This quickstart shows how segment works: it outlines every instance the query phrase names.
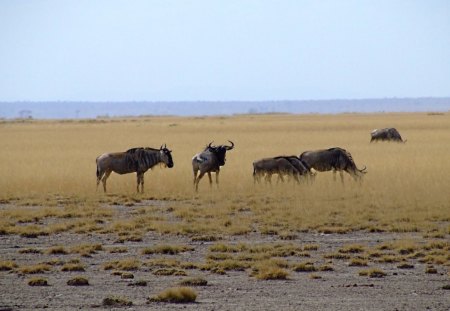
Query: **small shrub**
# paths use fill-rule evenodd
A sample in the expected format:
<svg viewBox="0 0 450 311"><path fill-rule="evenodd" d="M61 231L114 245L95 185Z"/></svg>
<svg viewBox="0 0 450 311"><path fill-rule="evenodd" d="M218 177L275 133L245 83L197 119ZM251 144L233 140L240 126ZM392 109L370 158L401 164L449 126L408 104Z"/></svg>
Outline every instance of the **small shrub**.
<svg viewBox="0 0 450 311"><path fill-rule="evenodd" d="M425 269L425 273L430 274L436 274L438 273L437 269L432 266L429 266Z"/></svg>
<svg viewBox="0 0 450 311"><path fill-rule="evenodd" d="M28 282L27 282L29 286L48 286L48 282L47 279L43 278L33 278L29 279Z"/></svg>
<svg viewBox="0 0 450 311"><path fill-rule="evenodd" d="M309 277L311 279L321 279L323 278L319 275L312 273L314 274L310 274Z"/></svg>
<svg viewBox="0 0 450 311"><path fill-rule="evenodd" d="M142 252L142 254L159 254L174 255L178 254L182 252L191 251L195 249L189 246L178 246L164 245L160 245L158 246L151 247L149 248L145 248Z"/></svg>
<svg viewBox="0 0 450 311"><path fill-rule="evenodd" d="M0 261L0 271L9 271L14 269L18 267L18 265L13 261L11 261L7 260L9 261Z"/></svg>
<svg viewBox="0 0 450 311"><path fill-rule="evenodd" d="M89 284L88 279L87 279L83 277L77 276L79 277L75 277L67 281L67 285L72 286L88 286Z"/></svg>
<svg viewBox="0 0 450 311"><path fill-rule="evenodd" d="M318 271L334 271L334 268L331 266L327 264L325 264L321 266L318 269Z"/></svg>
<svg viewBox="0 0 450 311"><path fill-rule="evenodd" d="M109 249L109 253L127 253L128 251L126 247L111 247L113 248Z"/></svg>
<svg viewBox="0 0 450 311"><path fill-rule="evenodd" d="M41 250L33 248L25 248L27 249L22 249L18 251L21 254L42 254L43 252Z"/></svg>
<svg viewBox="0 0 450 311"><path fill-rule="evenodd" d="M265 266L258 268L255 277L260 280L286 280L289 274L286 270L275 266Z"/></svg>
<svg viewBox="0 0 450 311"><path fill-rule="evenodd" d="M104 306L118 307L123 306L132 306L132 302L126 298L124 297L114 296L110 296L108 297L103 299L102 304Z"/></svg>
<svg viewBox="0 0 450 311"><path fill-rule="evenodd" d="M360 245L354 244L356 245L347 245L338 250L339 253L345 253L343 254L354 253L360 253L364 251L364 247Z"/></svg>
<svg viewBox="0 0 450 311"><path fill-rule="evenodd" d="M212 235L203 235L199 236L195 236L190 239L194 242L212 242L217 241L221 239L221 237L219 237Z"/></svg>
<svg viewBox="0 0 450 311"><path fill-rule="evenodd" d="M446 290L450 290L450 284L445 284L447 285L443 285L442 289Z"/></svg>
<svg viewBox="0 0 450 311"><path fill-rule="evenodd" d="M177 276L186 276L187 274L186 272L182 270L172 269L160 269L153 272L154 275L163 276L168 276L172 275Z"/></svg>
<svg viewBox="0 0 450 311"><path fill-rule="evenodd" d="M340 260L350 259L350 255L342 253L328 253L330 254L325 254L323 257L326 259L342 259Z"/></svg>
<svg viewBox="0 0 450 311"><path fill-rule="evenodd" d="M359 271L359 275L362 276L368 276L372 278L380 278L386 276L386 273L383 271L379 269L375 268L372 269Z"/></svg>
<svg viewBox="0 0 450 311"><path fill-rule="evenodd" d="M362 259L358 258L354 258L350 260L349 266L367 266L368 264L367 260Z"/></svg>
<svg viewBox="0 0 450 311"><path fill-rule="evenodd" d="M148 299L148 302L157 302L178 303L194 303L197 297L197 293L192 289L188 287L173 287L175 288L170 288L160 293L156 296Z"/></svg>
<svg viewBox="0 0 450 311"><path fill-rule="evenodd" d="M147 286L147 281L143 280L138 280L134 282L128 284L128 286Z"/></svg>
<svg viewBox="0 0 450 311"><path fill-rule="evenodd" d="M397 268L402 269L413 269L414 267L414 265L404 262L404 263L399 264L397 267Z"/></svg>
<svg viewBox="0 0 450 311"><path fill-rule="evenodd" d="M133 279L134 277L134 275L132 273L128 272L123 272L121 275L121 279Z"/></svg>
<svg viewBox="0 0 450 311"><path fill-rule="evenodd" d="M309 262L303 262L305 263L300 263L294 266L293 269L296 272L312 272L317 271L317 270L313 263Z"/></svg>
<svg viewBox="0 0 450 311"><path fill-rule="evenodd" d="M77 263L65 263L61 269L61 271L65 272L69 272L76 271L81 272L85 271L84 265Z"/></svg>
<svg viewBox="0 0 450 311"><path fill-rule="evenodd" d="M47 254L58 255L64 255L68 254L67 250L62 246L56 246L49 248L46 252Z"/></svg>
<svg viewBox="0 0 450 311"><path fill-rule="evenodd" d="M19 272L23 274L32 274L43 273L51 270L51 266L47 264L36 264L38 265L22 266L19 270Z"/></svg>
<svg viewBox="0 0 450 311"><path fill-rule="evenodd" d="M192 277L194 278L189 278L182 280L179 284L182 286L206 286L208 282L207 281L206 279L199 277Z"/></svg>
<svg viewBox="0 0 450 311"><path fill-rule="evenodd" d="M127 258L129 259L125 259L113 261L108 262L103 265L104 270L108 270L115 269L117 270L132 271L140 269L141 263L139 260L133 258Z"/></svg>

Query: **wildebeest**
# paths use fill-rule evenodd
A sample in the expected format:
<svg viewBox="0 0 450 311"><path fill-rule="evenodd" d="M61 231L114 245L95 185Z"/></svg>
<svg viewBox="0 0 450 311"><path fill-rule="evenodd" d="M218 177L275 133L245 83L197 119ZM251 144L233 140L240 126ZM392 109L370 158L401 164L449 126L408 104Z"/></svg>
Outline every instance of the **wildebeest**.
<svg viewBox="0 0 450 311"><path fill-rule="evenodd" d="M403 140L397 129L393 128L386 128L382 129L376 129L371 132L371 141L369 142L378 141L385 141L406 142L406 140Z"/></svg>
<svg viewBox="0 0 450 311"><path fill-rule="evenodd" d="M139 192L139 185L141 185L141 193L144 189L144 173L149 169L159 163L164 164L171 169L174 165L172 158L171 151L165 145L160 147L160 149L150 148L141 148L143 147L129 149L125 152L110 153L106 153L96 158L97 169L96 173L97 177L97 188L101 180L103 184L104 192L106 192L106 181L112 171L119 174L124 174L136 172L137 174L137 192Z"/></svg>
<svg viewBox="0 0 450 311"><path fill-rule="evenodd" d="M277 158L264 158L257 161L253 162L253 174L254 182L260 182L261 177L265 177L266 182L271 183L271 178L273 174L278 174L279 178L283 181L284 180L282 176L287 174L293 176L296 181L299 181L298 177L299 173L297 169L286 159L281 157L276 159Z"/></svg>
<svg viewBox="0 0 450 311"><path fill-rule="evenodd" d="M195 155L192 159L192 164L194 176L194 180L195 190L198 191L198 186L199 182L206 172L208 174L210 185L212 185L211 173L215 171L216 177L216 184L219 185L219 178L220 166L225 165L226 157L226 151L232 150L234 147L234 143L230 140L231 146L223 145L213 146L211 142L202 152ZM196 175L200 172L198 176Z"/></svg>
<svg viewBox="0 0 450 311"><path fill-rule="evenodd" d="M284 182L283 175L292 176L296 182L300 182L299 176L309 173L309 171L301 162L296 156L277 156L279 157L268 158L264 158L257 161L253 162L253 172L254 182L260 182L261 177L265 176L265 181L271 183L271 177L273 174L277 174L279 179Z"/></svg>
<svg viewBox="0 0 450 311"><path fill-rule="evenodd" d="M359 180L363 177L366 172L366 166L362 169L358 169L355 164L353 159L350 153L343 149L338 147L333 148L311 151L305 151L298 157L311 168L321 172L333 170L334 180L336 177L336 171L339 171L342 183L344 182L343 171L345 171L351 175L355 180Z"/></svg>

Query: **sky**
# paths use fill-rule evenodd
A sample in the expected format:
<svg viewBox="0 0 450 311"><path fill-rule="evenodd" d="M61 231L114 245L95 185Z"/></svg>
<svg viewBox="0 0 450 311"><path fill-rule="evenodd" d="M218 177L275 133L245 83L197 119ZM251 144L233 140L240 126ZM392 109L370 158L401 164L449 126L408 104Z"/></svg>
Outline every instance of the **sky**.
<svg viewBox="0 0 450 311"><path fill-rule="evenodd" d="M174 101L281 100L382 98L397 97L450 97L450 1L352 0L295 1L281 0L222 0L159 0L136 1L130 0L59 0L55 1L15 0L0 0L0 101Z"/></svg>

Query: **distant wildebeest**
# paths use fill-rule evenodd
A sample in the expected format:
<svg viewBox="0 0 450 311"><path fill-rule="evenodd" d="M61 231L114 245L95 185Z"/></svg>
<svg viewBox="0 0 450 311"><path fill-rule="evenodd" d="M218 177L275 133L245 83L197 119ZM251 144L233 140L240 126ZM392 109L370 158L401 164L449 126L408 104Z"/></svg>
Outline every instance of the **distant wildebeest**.
<svg viewBox="0 0 450 311"><path fill-rule="evenodd" d="M336 147L334 148L311 151L305 151L298 157L311 168L320 172L333 170L334 179L336 179L336 171L339 171L342 183L344 182L343 171L345 171L351 175L355 180L359 180L363 177L366 172L366 166L362 169L358 169L355 164L353 159L350 153L345 150L341 148Z"/></svg>
<svg viewBox="0 0 450 311"><path fill-rule="evenodd" d="M125 152L110 153L106 153L96 158L97 169L96 173L97 177L97 188L101 180L103 184L104 192L106 192L106 181L112 171L119 174L124 174L136 172L137 174L137 192L139 192L139 185L141 185L141 193L144 189L144 173L149 169L159 163L164 164L171 169L174 165L170 151L165 145L160 147L160 149L148 148L134 148L130 149Z"/></svg>
<svg viewBox="0 0 450 311"><path fill-rule="evenodd" d="M299 176L309 173L309 171L301 162L297 157L293 156L290 157L286 156L277 156L279 157L268 158L264 158L257 161L253 162L253 172L254 182L260 182L261 177L265 177L266 182L271 183L271 178L273 174L277 174L279 179L284 182L283 175L292 176L296 182L300 182Z"/></svg>
<svg viewBox="0 0 450 311"><path fill-rule="evenodd" d="M225 165L226 157L226 151L232 150L234 147L234 143L230 140L231 146L223 145L213 146L211 142L202 152L195 155L192 159L192 164L194 176L194 180L195 190L198 191L198 186L199 182L206 172L208 174L210 185L212 185L211 173L215 171L216 177L216 184L219 185L219 178L220 166ZM200 172L198 176L196 175Z"/></svg>
<svg viewBox="0 0 450 311"><path fill-rule="evenodd" d="M405 143L406 141L407 140L403 140L397 129L393 128L386 128L382 129L376 129L371 132L371 141L369 142L378 141L390 141L401 142Z"/></svg>

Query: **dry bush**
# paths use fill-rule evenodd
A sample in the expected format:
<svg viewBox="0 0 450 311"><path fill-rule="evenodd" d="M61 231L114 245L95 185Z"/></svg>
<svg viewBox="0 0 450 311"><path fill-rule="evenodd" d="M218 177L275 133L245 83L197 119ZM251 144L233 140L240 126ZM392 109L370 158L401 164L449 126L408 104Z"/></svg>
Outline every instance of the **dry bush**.
<svg viewBox="0 0 450 311"><path fill-rule="evenodd" d="M201 277L192 277L190 278L186 278L179 282L179 285L184 286L205 286L208 284L207 280Z"/></svg>
<svg viewBox="0 0 450 311"><path fill-rule="evenodd" d="M20 249L18 252L21 254L42 254L43 252L42 250L34 248L28 248L24 249Z"/></svg>
<svg viewBox="0 0 450 311"><path fill-rule="evenodd" d="M386 274L383 270L376 268L370 268L372 269L364 270L359 271L359 275L362 276L368 276L372 278L380 278L386 276Z"/></svg>
<svg viewBox="0 0 450 311"><path fill-rule="evenodd" d="M367 266L368 264L367 260L359 258L352 258L349 264L349 266Z"/></svg>
<svg viewBox="0 0 450 311"><path fill-rule="evenodd" d="M32 278L27 281L27 284L30 286L48 286L48 280L44 278L36 277L37 278Z"/></svg>
<svg viewBox="0 0 450 311"><path fill-rule="evenodd" d="M105 270L112 270L110 269L129 271L134 271L139 269L141 265L140 261L134 258L126 258L126 259L110 261L103 264L104 271Z"/></svg>
<svg viewBox="0 0 450 311"><path fill-rule="evenodd" d="M299 263L294 265L293 268L294 271L297 272L312 272L317 271L317 268L315 267L313 262L302 262L304 263Z"/></svg>
<svg viewBox="0 0 450 311"><path fill-rule="evenodd" d="M63 255L68 254L68 251L62 246L56 246L49 248L46 252L47 254L58 255Z"/></svg>
<svg viewBox="0 0 450 311"><path fill-rule="evenodd" d="M10 271L15 269L19 266L13 261L9 260L5 261L0 261L0 271Z"/></svg>
<svg viewBox="0 0 450 311"><path fill-rule="evenodd" d="M188 287L174 287L165 290L154 297L148 299L148 302L157 302L178 303L194 303L197 297L197 293L192 289Z"/></svg>
<svg viewBox="0 0 450 311"><path fill-rule="evenodd" d="M61 271L66 272L70 272L77 271L81 272L85 271L85 266L79 263L67 263L62 266Z"/></svg>
<svg viewBox="0 0 450 311"><path fill-rule="evenodd" d="M179 245L156 245L158 246L150 247L143 249L142 254L162 254L175 255L181 253L181 252L192 251L194 250L194 248L189 246Z"/></svg>
<svg viewBox="0 0 450 311"><path fill-rule="evenodd" d="M88 286L89 284L89 282L87 278L79 276L72 278L71 279L67 281L67 285L72 286Z"/></svg>
<svg viewBox="0 0 450 311"><path fill-rule="evenodd" d="M116 307L131 306L134 304L128 298L119 296L110 296L103 299L102 304L103 306L112 307Z"/></svg>
<svg viewBox="0 0 450 311"><path fill-rule="evenodd" d="M33 274L44 273L48 271L51 271L51 267L50 265L41 263L41 264L22 266L17 270L22 274Z"/></svg>

